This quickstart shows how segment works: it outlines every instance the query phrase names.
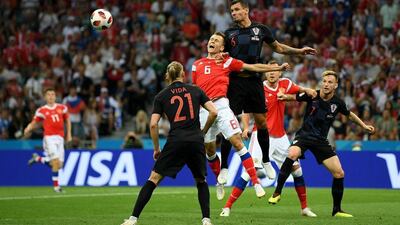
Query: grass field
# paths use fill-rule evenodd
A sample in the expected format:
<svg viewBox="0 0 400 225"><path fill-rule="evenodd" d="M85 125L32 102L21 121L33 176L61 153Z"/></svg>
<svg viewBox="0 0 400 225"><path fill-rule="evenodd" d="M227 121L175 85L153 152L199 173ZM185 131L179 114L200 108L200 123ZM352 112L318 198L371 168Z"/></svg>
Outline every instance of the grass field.
<svg viewBox="0 0 400 225"><path fill-rule="evenodd" d="M219 213L225 202L227 195L223 201L217 201L215 195L215 188L210 188L211 198L211 216L214 225L269 224L277 225L282 224L286 225L317 224L400 224L400 190L354 189L346 189L343 204L343 209L353 214L355 218L334 218L330 217L331 207L330 189L320 189L312 188L308 189L309 205L318 216L318 218L306 218L299 215L299 204L294 189L289 187L284 190L284 195L279 204L272 206L267 204L267 198L257 199L253 189L248 189L232 208L231 216L226 218L219 217ZM139 188L119 187L65 187L66 193L62 194L53 193L51 187L1 187L0 192L0 224L25 225L29 224L52 225L87 225L91 224L102 225L117 225L130 215L133 203L137 196ZM143 212L139 221L139 225L192 225L201 224L201 215L197 199L197 192L195 188L187 187L178 188L160 187L154 193L153 197ZM267 195L271 195L272 189L267 188ZM226 189L230 194L230 188Z"/></svg>

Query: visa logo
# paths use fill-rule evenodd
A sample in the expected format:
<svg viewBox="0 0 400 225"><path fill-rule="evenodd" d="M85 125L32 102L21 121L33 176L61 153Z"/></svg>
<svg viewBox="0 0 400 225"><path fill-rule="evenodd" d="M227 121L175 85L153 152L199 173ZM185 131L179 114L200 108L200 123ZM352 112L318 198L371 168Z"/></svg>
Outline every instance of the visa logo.
<svg viewBox="0 0 400 225"><path fill-rule="evenodd" d="M136 174L135 165L132 152L122 152L118 155L110 151L91 152L87 151L71 151L65 163L64 168L60 172L60 185L70 185L81 186L85 185L92 186L103 186L107 185L112 186L118 186L121 182L125 182L130 186L137 186L138 183Z"/></svg>
<svg viewBox="0 0 400 225"><path fill-rule="evenodd" d="M397 162L396 157L396 155L392 153L379 153L378 152L377 157L384 159L386 162L387 167L389 174L390 179L392 187L393 188L400 188L400 173Z"/></svg>

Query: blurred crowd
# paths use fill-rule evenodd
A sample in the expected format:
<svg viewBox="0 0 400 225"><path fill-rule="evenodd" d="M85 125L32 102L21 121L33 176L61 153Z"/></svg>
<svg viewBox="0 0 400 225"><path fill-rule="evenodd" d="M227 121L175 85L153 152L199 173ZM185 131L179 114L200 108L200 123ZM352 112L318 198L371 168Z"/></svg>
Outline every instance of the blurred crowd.
<svg viewBox="0 0 400 225"><path fill-rule="evenodd" d="M174 59L185 65L187 82L191 80L190 71L193 62L206 54L206 43L211 33L227 29L232 22L226 0L98 0L94 1L76 0L5 0L0 2L0 111L0 139L21 138L23 128L32 118L37 107L43 104L42 91L53 86L57 91L58 101L67 104L73 125L73 135L75 139L88 140L94 148L98 137L110 135L124 127L129 121L135 125L129 129L139 137L148 136L148 117L151 112L153 97L165 86L164 75L167 64ZM250 19L268 25L278 41L294 47L310 46L317 48L319 55L310 57L284 56L273 52L266 46L261 54L264 61L272 59L293 64L293 70L284 74L300 85L317 88L321 72L326 69L332 69L340 73L340 85L338 93L346 102L349 107L365 121L377 127L377 133L366 137L357 126L348 122L346 117L338 117L332 128L332 135L337 139L362 140L398 140L400 124L400 9L399 0L250 0ZM102 32L93 31L89 19L91 12L98 8L106 8L112 13L114 21L110 29ZM288 131L291 135L300 127L304 108L296 103L289 103L286 121ZM165 135L168 131L168 125L165 121L161 132ZM39 129L33 137L42 137Z"/></svg>

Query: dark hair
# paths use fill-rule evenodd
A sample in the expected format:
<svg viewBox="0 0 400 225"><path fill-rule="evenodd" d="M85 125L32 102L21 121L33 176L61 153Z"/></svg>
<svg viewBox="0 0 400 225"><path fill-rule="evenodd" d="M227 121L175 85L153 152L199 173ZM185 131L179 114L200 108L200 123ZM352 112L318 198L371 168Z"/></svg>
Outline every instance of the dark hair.
<svg viewBox="0 0 400 225"><path fill-rule="evenodd" d="M234 5L238 3L240 3L243 8L249 8L249 5L247 1L245 0L232 0L231 4L230 5L230 6Z"/></svg>
<svg viewBox="0 0 400 225"><path fill-rule="evenodd" d="M327 70L322 73L322 77L324 77L330 75L334 76L335 77L337 82L339 81L339 80L338 76L336 72L331 70Z"/></svg>
<svg viewBox="0 0 400 225"><path fill-rule="evenodd" d="M182 70L183 72L183 68L182 64L176 61L172 61L167 67L165 79L169 82L173 82L174 81L181 76Z"/></svg>
<svg viewBox="0 0 400 225"><path fill-rule="evenodd" d="M45 89L43 93L45 94L50 91L56 92L55 91L55 89L53 88L48 88L46 89Z"/></svg>
<svg viewBox="0 0 400 225"><path fill-rule="evenodd" d="M269 60L267 64L277 64L279 63L275 60L270 60L270 62Z"/></svg>
<svg viewBox="0 0 400 225"><path fill-rule="evenodd" d="M223 44L225 44L225 34L222 32L215 32L213 35L221 36L223 39Z"/></svg>

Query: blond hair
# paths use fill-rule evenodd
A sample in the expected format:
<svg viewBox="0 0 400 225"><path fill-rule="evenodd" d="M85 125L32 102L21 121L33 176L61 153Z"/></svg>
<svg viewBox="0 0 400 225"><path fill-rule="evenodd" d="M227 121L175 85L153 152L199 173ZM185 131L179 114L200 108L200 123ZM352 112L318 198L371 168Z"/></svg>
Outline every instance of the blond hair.
<svg viewBox="0 0 400 225"><path fill-rule="evenodd" d="M179 78L181 78L183 73L183 65L180 63L176 61L172 61L167 67L166 73L165 76L165 80L170 83L171 83L178 79Z"/></svg>

